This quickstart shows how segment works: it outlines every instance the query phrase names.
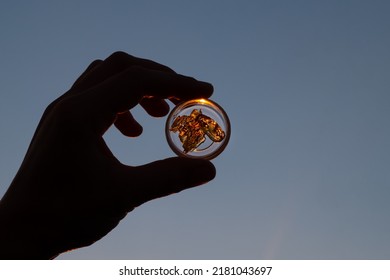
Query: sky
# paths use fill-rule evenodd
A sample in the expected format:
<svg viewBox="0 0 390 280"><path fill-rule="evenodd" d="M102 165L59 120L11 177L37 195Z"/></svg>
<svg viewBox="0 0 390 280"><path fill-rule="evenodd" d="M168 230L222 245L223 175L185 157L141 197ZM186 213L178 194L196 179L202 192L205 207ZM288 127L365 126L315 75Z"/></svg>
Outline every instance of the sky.
<svg viewBox="0 0 390 280"><path fill-rule="evenodd" d="M390 1L333 1L247 1L37 1L0 1L0 197L4 194L20 166L34 131L46 106L67 90L92 60L105 58L115 51L120 50L167 65L180 73L213 83L214 89L212 99L221 105L229 116L232 127L230 142L224 152L212 161L217 169L217 177L206 185L146 203L127 215L118 227L101 240L91 246L62 254L58 259L390 259L390 146L390 16ZM139 138L126 138L113 128L106 133L105 140L115 155L121 162L131 165L139 165L174 155L165 139L164 128L166 118L153 119L137 106L132 112L145 129Z"/></svg>

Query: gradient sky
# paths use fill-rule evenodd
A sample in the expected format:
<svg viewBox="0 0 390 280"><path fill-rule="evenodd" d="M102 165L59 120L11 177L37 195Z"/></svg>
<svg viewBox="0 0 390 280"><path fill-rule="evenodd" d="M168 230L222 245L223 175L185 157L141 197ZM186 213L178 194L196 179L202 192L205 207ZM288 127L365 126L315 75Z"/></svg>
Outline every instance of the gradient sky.
<svg viewBox="0 0 390 280"><path fill-rule="evenodd" d="M92 60L106 57L118 49L165 64L180 73L211 82L215 88L213 99L226 109L232 124L231 141L222 155L212 161L217 166L217 177L209 184L145 204L128 215L114 231L92 246L64 254L59 259L390 259L390 94L390 1L138 1L1 1L0 8L0 197L4 194L20 165L39 120L46 106L69 88L73 82ZM144 126L144 133L137 139L126 138L113 128L104 137L119 161L131 165L137 165L174 155L166 143L164 132L165 118L153 119L137 107L133 113Z"/></svg>

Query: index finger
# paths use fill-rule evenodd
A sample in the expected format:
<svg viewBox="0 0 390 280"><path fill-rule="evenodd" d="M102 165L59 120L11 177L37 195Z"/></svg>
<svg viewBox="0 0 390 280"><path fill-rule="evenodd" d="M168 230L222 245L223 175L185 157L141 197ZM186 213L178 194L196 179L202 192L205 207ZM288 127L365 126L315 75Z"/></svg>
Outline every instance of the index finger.
<svg viewBox="0 0 390 280"><path fill-rule="evenodd" d="M90 113L105 113L115 114L132 108L140 102L141 98L150 96L163 99L168 98L177 98L183 100L198 98L207 98L211 96L213 92L213 87L210 83L199 81L191 77L186 76L170 72L160 71L137 66L133 66L115 75L101 83L91 88L82 94L78 95L80 103L86 110L91 110Z"/></svg>
<svg viewBox="0 0 390 280"><path fill-rule="evenodd" d="M86 71L87 73L78 79L73 86L72 89L76 89L79 91L85 90L100 83L105 80L125 70L129 67L134 66L139 66L144 68L166 72L175 73L172 69L164 65L151 60L137 57L133 56L121 51L113 53L107 58L99 63L98 67L94 67L91 71Z"/></svg>

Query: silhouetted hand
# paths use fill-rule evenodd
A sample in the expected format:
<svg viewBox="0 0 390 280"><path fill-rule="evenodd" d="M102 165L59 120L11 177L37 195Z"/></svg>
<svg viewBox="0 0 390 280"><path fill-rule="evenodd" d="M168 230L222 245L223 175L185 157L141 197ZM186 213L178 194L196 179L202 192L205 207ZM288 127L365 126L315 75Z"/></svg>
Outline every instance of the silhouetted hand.
<svg viewBox="0 0 390 280"><path fill-rule="evenodd" d="M169 98L175 102L200 97L209 97L214 89L210 84L177 74L167 67L149 60L134 57L122 52L116 52L103 61L94 61L78 79L69 91L50 104L44 113L32 140L24 160L14 180L0 203L0 258L11 259L38 259L53 258L65 251L92 244L110 232L128 212L145 202L202 184L214 178L216 169L209 161L180 158L171 158L136 167L127 166L119 162L110 151L102 137L106 130L113 124L126 136L137 136L142 133L142 128L128 111L139 103L152 116L163 116L168 113L169 107L165 100ZM194 168L199 172L193 173Z"/></svg>

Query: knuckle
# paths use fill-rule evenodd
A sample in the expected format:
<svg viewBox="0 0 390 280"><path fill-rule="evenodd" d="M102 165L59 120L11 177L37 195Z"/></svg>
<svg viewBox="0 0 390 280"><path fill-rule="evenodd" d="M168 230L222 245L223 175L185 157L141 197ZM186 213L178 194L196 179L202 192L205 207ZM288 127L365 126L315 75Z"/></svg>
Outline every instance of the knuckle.
<svg viewBox="0 0 390 280"><path fill-rule="evenodd" d="M130 55L125 52L121 51L117 51L113 53L107 58L107 60L115 62L120 62L127 61L133 59L133 56Z"/></svg>

